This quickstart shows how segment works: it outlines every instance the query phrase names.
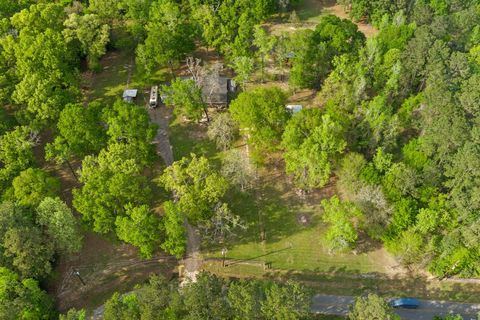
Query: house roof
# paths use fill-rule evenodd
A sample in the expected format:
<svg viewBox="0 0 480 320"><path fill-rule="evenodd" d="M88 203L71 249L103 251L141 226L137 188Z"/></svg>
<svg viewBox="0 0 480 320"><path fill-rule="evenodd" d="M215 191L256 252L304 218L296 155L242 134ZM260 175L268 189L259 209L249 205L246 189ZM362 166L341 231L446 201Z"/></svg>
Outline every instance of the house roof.
<svg viewBox="0 0 480 320"><path fill-rule="evenodd" d="M220 104L220 105L224 104L228 104L228 96L229 78L222 76L218 76L220 77L209 78L202 82L202 94L204 101L208 104ZM192 77L184 76L180 78L185 79L192 79Z"/></svg>
<svg viewBox="0 0 480 320"><path fill-rule="evenodd" d="M202 88L202 94L205 100L209 104L228 104L228 78L226 77L220 76L205 83Z"/></svg>

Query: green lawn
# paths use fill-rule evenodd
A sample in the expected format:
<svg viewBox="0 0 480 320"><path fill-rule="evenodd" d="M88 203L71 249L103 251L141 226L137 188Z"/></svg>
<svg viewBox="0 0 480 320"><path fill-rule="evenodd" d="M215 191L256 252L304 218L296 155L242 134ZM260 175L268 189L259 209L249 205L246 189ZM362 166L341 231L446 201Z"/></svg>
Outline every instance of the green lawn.
<svg viewBox="0 0 480 320"><path fill-rule="evenodd" d="M159 69L151 75L147 77L143 76L135 67L135 57L134 52L128 51L110 51L101 59L102 70L84 81L90 88L86 94L88 101L99 99L109 103L122 98L122 93L126 88L139 90L139 95L136 101L138 105L146 105L150 87L153 85L159 85L170 77L169 76L166 69Z"/></svg>
<svg viewBox="0 0 480 320"><path fill-rule="evenodd" d="M300 5L296 9L298 16L302 22L315 23L316 25L320 21L322 16L328 13L328 9L324 8L333 5L336 1L322 0L302 0Z"/></svg>
<svg viewBox="0 0 480 320"><path fill-rule="evenodd" d="M283 174L279 173L279 178L256 188L248 194L243 194L236 192L230 195L229 203L234 211L246 221L248 228L244 231L240 230L236 238L227 243L227 258L271 263L272 268L286 270L327 272L334 270L341 270L345 272L385 272L384 264L376 251L355 255L351 253L343 254L330 254L322 241L326 226L321 220L321 211L319 203L307 204L297 197L288 188L294 188L281 182ZM218 245L206 253L206 257L221 257L220 249ZM304 226L300 221L300 216L306 216L308 221ZM265 236L265 240L261 241L262 231ZM261 174L267 174L265 168Z"/></svg>
<svg viewBox="0 0 480 320"><path fill-rule="evenodd" d="M206 135L207 133L207 126L203 124L199 124L194 122L186 122L173 116L172 120L170 123L170 133L169 131L170 142L172 146L174 159L177 160L190 155L192 153L199 155L203 155L214 161L219 160L219 156L214 143L209 140Z"/></svg>

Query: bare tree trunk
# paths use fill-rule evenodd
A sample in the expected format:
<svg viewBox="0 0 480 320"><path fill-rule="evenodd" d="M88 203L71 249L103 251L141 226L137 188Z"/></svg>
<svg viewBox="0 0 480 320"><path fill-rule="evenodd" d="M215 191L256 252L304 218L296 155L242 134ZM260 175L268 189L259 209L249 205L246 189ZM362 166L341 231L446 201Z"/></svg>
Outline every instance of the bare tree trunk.
<svg viewBox="0 0 480 320"><path fill-rule="evenodd" d="M77 182L79 181L78 177L75 172L71 164L67 159L66 162L69 168L72 173L72 174Z"/></svg>
<svg viewBox="0 0 480 320"><path fill-rule="evenodd" d="M204 108L203 109L203 110L207 119L207 123L211 122L210 121L209 115L207 109L208 111L208 106Z"/></svg>

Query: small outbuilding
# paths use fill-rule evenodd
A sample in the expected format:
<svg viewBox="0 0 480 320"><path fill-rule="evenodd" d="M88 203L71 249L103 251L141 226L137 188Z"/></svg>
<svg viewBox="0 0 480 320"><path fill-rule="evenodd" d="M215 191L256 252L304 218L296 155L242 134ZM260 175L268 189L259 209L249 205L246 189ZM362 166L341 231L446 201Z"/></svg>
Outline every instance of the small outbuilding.
<svg viewBox="0 0 480 320"><path fill-rule="evenodd" d="M286 109L293 114L295 114L299 112L303 109L303 106L301 105L288 105L287 104Z"/></svg>
<svg viewBox="0 0 480 320"><path fill-rule="evenodd" d="M124 101L129 103L133 103L134 99L137 97L138 91L137 89L126 89L123 93L123 99Z"/></svg>

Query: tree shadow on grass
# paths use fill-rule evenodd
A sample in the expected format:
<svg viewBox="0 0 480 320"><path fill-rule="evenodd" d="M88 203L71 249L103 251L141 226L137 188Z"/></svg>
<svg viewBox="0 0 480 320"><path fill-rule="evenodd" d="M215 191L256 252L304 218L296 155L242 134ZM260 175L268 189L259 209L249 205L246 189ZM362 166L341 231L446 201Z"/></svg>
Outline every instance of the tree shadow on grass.
<svg viewBox="0 0 480 320"><path fill-rule="evenodd" d="M173 151L174 159L179 160L183 157L188 157L192 152L200 156L204 156L213 161L218 165L219 161L218 152L214 143L206 138L207 127L197 123L191 122L182 122L174 121L170 126L169 130L170 130L169 134Z"/></svg>

